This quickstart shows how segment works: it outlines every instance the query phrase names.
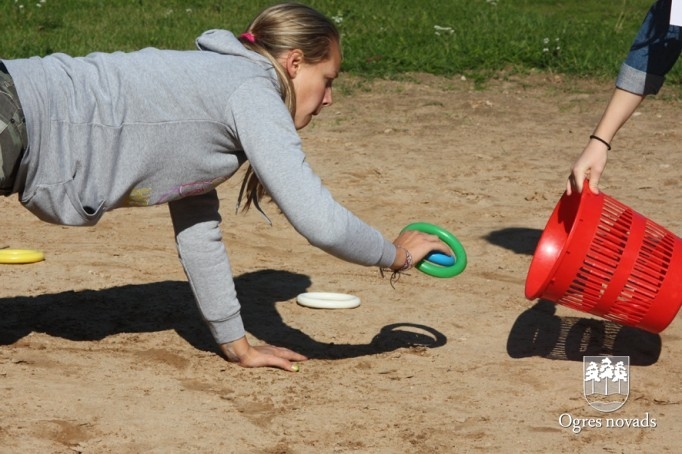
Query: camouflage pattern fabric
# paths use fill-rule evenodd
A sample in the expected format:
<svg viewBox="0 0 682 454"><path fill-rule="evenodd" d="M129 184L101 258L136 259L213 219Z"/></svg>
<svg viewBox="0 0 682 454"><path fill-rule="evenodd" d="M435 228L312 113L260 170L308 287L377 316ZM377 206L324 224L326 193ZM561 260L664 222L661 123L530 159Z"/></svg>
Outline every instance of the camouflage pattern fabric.
<svg viewBox="0 0 682 454"><path fill-rule="evenodd" d="M3 64L0 62L0 195L10 195L13 191L14 181L21 156L26 148L27 138L24 116L13 81Z"/></svg>

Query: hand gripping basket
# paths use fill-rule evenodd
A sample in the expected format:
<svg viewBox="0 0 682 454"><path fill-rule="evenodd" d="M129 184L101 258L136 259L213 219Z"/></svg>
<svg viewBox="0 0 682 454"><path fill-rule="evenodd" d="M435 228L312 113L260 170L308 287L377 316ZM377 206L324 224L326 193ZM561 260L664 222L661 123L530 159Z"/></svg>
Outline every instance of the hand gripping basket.
<svg viewBox="0 0 682 454"><path fill-rule="evenodd" d="M666 328L676 316L682 302L682 246L680 238L626 206L601 192L595 195L585 183L582 193L564 194L555 208L542 234L531 262L526 281L525 294L528 299L541 298L619 323L657 333Z"/></svg>

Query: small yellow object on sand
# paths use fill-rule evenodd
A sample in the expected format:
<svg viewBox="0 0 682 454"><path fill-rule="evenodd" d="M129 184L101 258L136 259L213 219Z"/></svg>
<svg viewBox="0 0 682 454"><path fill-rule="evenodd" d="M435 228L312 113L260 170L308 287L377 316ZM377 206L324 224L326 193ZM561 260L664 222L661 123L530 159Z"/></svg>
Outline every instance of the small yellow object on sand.
<svg viewBox="0 0 682 454"><path fill-rule="evenodd" d="M42 251L27 249L0 249L0 264L22 264L39 262L45 259L44 253Z"/></svg>

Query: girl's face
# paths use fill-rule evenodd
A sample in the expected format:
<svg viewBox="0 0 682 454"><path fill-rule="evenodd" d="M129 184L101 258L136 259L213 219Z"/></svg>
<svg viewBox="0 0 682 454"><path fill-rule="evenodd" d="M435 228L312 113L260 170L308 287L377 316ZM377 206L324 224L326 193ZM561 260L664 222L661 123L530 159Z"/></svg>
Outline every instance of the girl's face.
<svg viewBox="0 0 682 454"><path fill-rule="evenodd" d="M338 76L341 63L341 55L338 43L332 43L329 59L311 65L304 61L303 54L297 50L292 50L281 60L292 79L296 98L296 113L294 119L296 129L300 130L309 124L313 116L319 114L323 107L332 105L332 83Z"/></svg>

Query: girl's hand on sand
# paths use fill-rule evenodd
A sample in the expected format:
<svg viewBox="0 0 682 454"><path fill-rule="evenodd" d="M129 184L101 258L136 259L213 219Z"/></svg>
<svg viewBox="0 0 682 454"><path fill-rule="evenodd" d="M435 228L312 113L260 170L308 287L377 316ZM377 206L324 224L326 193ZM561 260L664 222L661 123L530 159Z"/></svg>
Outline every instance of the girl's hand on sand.
<svg viewBox="0 0 682 454"><path fill-rule="evenodd" d="M411 254L414 265L423 260L431 251L438 251L448 255L453 255L451 248L446 244L436 235L429 234L415 230L405 230L392 242L397 248L396 258L391 268L393 270L400 270L406 261L405 249Z"/></svg>
<svg viewBox="0 0 682 454"><path fill-rule="evenodd" d="M228 361L235 363L242 367L248 368L265 367L275 367L287 371L298 371L298 366L292 363L292 361L304 361L308 358L284 347L278 347L266 344L257 346L251 346L244 336L236 341L223 344L220 346Z"/></svg>

